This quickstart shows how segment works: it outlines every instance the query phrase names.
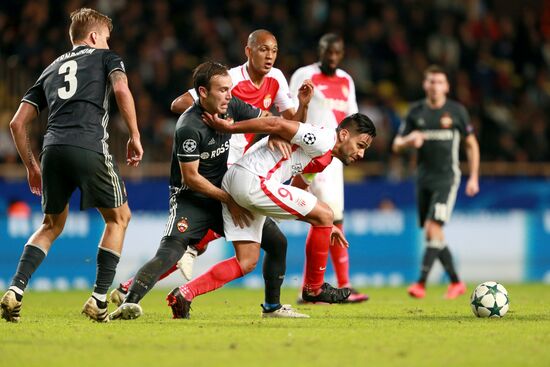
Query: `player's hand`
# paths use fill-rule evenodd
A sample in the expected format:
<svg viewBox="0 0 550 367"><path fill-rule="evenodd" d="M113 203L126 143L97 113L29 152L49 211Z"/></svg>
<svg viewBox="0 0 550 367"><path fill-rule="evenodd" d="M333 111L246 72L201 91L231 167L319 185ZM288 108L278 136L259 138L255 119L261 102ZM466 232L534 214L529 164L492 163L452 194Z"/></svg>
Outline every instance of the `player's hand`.
<svg viewBox="0 0 550 367"><path fill-rule="evenodd" d="M29 185L30 190L32 194L39 196L42 194L42 180L40 167L36 164L33 164L31 168L27 168L27 177Z"/></svg>
<svg viewBox="0 0 550 367"><path fill-rule="evenodd" d="M143 149L139 138L132 138L132 137L128 140L127 147L127 165L137 167L142 159L143 155Z"/></svg>
<svg viewBox="0 0 550 367"><path fill-rule="evenodd" d="M251 221L253 217L252 213L248 210L244 208L239 205L231 197L226 204L231 215L235 225L241 227L239 228L244 228L249 226Z"/></svg>
<svg viewBox="0 0 550 367"><path fill-rule="evenodd" d="M412 132L406 137L410 146L415 148L418 149L423 145L425 139L423 133L419 131L416 130Z"/></svg>
<svg viewBox="0 0 550 367"><path fill-rule="evenodd" d="M270 135L268 141L268 148L272 151L278 150L282 154L283 158L287 159L290 158L292 151L292 144L286 140L277 135Z"/></svg>
<svg viewBox="0 0 550 367"><path fill-rule="evenodd" d="M467 196L472 197L476 195L479 191L479 183L477 178L475 177L470 177L467 182L465 191Z"/></svg>
<svg viewBox="0 0 550 367"><path fill-rule="evenodd" d="M331 239L331 246L335 246L335 245L347 248L349 248L349 244L345 237L343 233L338 227L334 226L332 226Z"/></svg>
<svg viewBox="0 0 550 367"><path fill-rule="evenodd" d="M306 79L301 86L298 91L298 98L300 105L305 106L307 106L311 100L314 90L314 86L311 80L307 79Z"/></svg>
<svg viewBox="0 0 550 367"><path fill-rule="evenodd" d="M203 111L202 118L205 124L217 131L224 132L230 132L230 128L234 121L232 118L224 119L220 118L218 114L211 114L205 111Z"/></svg>

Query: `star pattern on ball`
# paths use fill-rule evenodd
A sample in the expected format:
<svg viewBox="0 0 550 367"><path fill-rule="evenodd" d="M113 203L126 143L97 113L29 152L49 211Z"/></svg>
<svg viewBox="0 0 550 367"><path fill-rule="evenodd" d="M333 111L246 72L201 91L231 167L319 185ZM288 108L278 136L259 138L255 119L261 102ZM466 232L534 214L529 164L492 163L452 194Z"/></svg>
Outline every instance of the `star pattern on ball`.
<svg viewBox="0 0 550 367"><path fill-rule="evenodd" d="M494 296L499 293L500 293L499 289L497 288L498 284L496 284L492 286L486 285L484 285L488 288L488 292L485 294L492 294Z"/></svg>
<svg viewBox="0 0 550 367"><path fill-rule="evenodd" d="M490 315L488 317L496 316L500 317L500 310L504 307L502 306L498 306L496 301L495 300L493 307L485 307L490 311Z"/></svg>
<svg viewBox="0 0 550 367"><path fill-rule="evenodd" d="M474 298L471 303L476 309L476 311L477 311L479 307L484 307L482 303L481 302L482 297L483 299L483 295L479 297L474 297Z"/></svg>

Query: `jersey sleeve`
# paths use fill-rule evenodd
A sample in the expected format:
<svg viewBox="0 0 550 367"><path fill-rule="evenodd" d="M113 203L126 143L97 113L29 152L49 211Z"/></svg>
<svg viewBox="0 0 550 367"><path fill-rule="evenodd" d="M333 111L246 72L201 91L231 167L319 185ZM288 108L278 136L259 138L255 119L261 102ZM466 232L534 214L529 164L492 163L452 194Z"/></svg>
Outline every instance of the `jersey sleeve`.
<svg viewBox="0 0 550 367"><path fill-rule="evenodd" d="M255 118L260 117L262 111L254 106L251 105L243 101L236 97L233 97L229 103L229 107L228 114L236 121L241 121Z"/></svg>
<svg viewBox="0 0 550 367"><path fill-rule="evenodd" d="M185 126L183 126L177 130L175 134L175 141L176 151L177 157L179 162L191 162L200 159L201 139L200 133L195 129Z"/></svg>
<svg viewBox="0 0 550 367"><path fill-rule="evenodd" d="M357 103L355 85L353 79L348 75L349 84L348 111L348 116L352 114L354 114L358 112L358 107Z"/></svg>
<svg viewBox="0 0 550 367"><path fill-rule="evenodd" d="M459 130L462 136L466 136L474 132L468 112L465 107L460 105L458 109L459 119L460 119Z"/></svg>
<svg viewBox="0 0 550 367"><path fill-rule="evenodd" d="M336 134L334 130L317 127L310 124L300 124L297 132L290 142L301 147L309 157L313 158L322 156L333 148L336 140Z"/></svg>
<svg viewBox="0 0 550 367"><path fill-rule="evenodd" d="M104 54L104 58L103 59L106 72L107 77L108 76L113 72L117 70L119 70L125 73L126 73L124 64L121 58L115 52L109 51Z"/></svg>
<svg viewBox="0 0 550 367"><path fill-rule="evenodd" d="M414 120L413 120L411 112L409 110L409 112L406 116L402 121L399 127L397 135L404 136L409 134L410 133L415 129L414 124Z"/></svg>
<svg viewBox="0 0 550 367"><path fill-rule="evenodd" d="M26 102L32 105L36 108L38 113L43 109L47 107L47 101L45 93L43 87L43 76L41 76L36 82L25 94L22 99L22 102Z"/></svg>
<svg viewBox="0 0 550 367"><path fill-rule="evenodd" d="M195 88L192 88L188 90L188 92L193 99L194 101L198 100L198 96L196 91Z"/></svg>
<svg viewBox="0 0 550 367"><path fill-rule="evenodd" d="M291 108L296 108L296 105L293 100L290 91L288 83L286 79L280 70L277 70L274 74L274 76L278 82L279 86L277 93L275 97L274 103L279 113L287 110Z"/></svg>
<svg viewBox="0 0 550 367"><path fill-rule="evenodd" d="M293 101L295 105L298 105L299 101L298 100L298 92L300 87L305 79L305 73L301 67L300 69L296 70L291 77L290 82L289 88Z"/></svg>

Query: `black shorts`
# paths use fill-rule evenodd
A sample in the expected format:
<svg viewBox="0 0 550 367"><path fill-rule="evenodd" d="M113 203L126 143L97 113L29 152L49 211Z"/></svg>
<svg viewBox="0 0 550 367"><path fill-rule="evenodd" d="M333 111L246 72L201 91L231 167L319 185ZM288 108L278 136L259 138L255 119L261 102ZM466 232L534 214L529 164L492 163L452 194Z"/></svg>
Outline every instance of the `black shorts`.
<svg viewBox="0 0 550 367"><path fill-rule="evenodd" d="M88 208L116 208L124 204L127 200L126 190L115 163L110 155L106 155L79 147L64 145L53 145L45 147L41 155L42 185L43 190L42 197L42 208L45 214L60 214L64 209L77 186L81 192L80 209L84 210Z"/></svg>
<svg viewBox="0 0 550 367"><path fill-rule="evenodd" d="M434 188L418 186L417 189L417 198L419 221L420 228L421 226L422 228L426 220L430 219L440 223L445 224L450 219L455 202L458 186L458 184L454 185L447 185Z"/></svg>

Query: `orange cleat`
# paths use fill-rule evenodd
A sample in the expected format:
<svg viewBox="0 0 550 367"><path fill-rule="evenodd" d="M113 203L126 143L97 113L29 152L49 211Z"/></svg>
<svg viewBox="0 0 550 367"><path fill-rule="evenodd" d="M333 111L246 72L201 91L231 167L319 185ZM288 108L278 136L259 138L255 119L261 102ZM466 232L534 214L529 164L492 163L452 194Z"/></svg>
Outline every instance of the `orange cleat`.
<svg viewBox="0 0 550 367"><path fill-rule="evenodd" d="M447 299L454 299L465 293L467 289L465 283L463 282L454 282L456 283L451 283L448 287L445 297Z"/></svg>
<svg viewBox="0 0 550 367"><path fill-rule="evenodd" d="M425 285L421 283L415 283L410 286L407 290L410 296L414 298L424 298L426 294Z"/></svg>

